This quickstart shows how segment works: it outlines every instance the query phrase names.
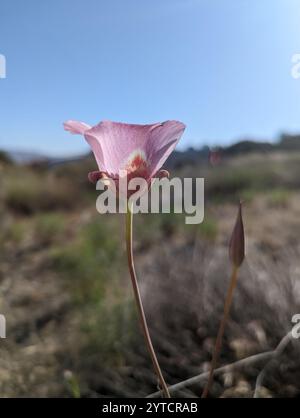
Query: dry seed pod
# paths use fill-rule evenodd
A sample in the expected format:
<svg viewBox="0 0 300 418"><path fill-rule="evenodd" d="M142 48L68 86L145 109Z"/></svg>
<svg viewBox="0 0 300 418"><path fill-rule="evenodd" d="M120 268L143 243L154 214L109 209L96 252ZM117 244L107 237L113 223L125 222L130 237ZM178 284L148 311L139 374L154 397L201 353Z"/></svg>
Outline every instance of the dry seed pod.
<svg viewBox="0 0 300 418"><path fill-rule="evenodd" d="M230 241L229 246L229 256L232 263L235 267L240 267L244 259L245 255L245 248L244 229L242 215L242 204L240 201L238 213L236 221Z"/></svg>

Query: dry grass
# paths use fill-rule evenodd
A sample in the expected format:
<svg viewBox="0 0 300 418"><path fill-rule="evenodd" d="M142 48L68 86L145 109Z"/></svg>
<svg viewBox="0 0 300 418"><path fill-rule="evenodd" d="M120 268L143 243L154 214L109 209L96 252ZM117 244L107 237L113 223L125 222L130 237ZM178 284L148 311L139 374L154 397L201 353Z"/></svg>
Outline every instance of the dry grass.
<svg viewBox="0 0 300 418"><path fill-rule="evenodd" d="M98 216L94 208L96 192L86 181L86 172L93 168L88 159L82 166L78 163L50 170L4 165L1 172L0 215L0 292L2 311L7 317L7 339L2 341L0 352L0 392L2 396L78 396L78 385L82 396L144 396L156 390L156 382L136 319L124 253L122 216ZM299 156L271 155L264 159L259 156L224 161L218 168L201 167L185 168L180 173L190 176L204 175L206 180L206 221L197 227L186 226L181 216L151 215L137 216L135 220L135 242L136 262L146 310L159 359L167 381L172 384L207 370L209 363L230 273L227 247L236 212L236 201L239 196L245 196L244 216L247 240L247 260L241 273L221 356L222 364L273 348L291 328L291 316L300 312L299 259L300 206L299 185ZM296 345L289 348L279 363L272 366L265 381L265 396L298 396L300 365ZM258 370L252 367L234 374L228 374L216 379L211 396L252 396ZM177 396L201 396L201 387L194 386L181 392Z"/></svg>

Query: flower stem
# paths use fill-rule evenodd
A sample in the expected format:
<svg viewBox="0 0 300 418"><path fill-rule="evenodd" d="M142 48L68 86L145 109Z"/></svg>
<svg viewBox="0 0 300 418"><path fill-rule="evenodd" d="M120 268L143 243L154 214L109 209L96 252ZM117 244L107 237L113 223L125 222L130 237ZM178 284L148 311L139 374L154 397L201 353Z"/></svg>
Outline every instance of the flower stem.
<svg viewBox="0 0 300 418"><path fill-rule="evenodd" d="M134 294L139 316L140 322L143 332L147 348L149 352L153 365L156 374L160 383L162 391L163 391L164 397L169 398L171 397L166 383L164 379L156 356L151 339L145 315L142 302L138 284L134 265L133 256L132 239L132 235L133 214L131 209L128 205L126 217L126 243L127 251L128 263Z"/></svg>
<svg viewBox="0 0 300 418"><path fill-rule="evenodd" d="M219 358L225 327L227 322L230 309L232 301L233 293L236 286L238 274L238 266L234 265L232 273L229 287L226 298L223 315L220 325L215 345L212 359L210 371L208 381L203 391L202 398L207 398L213 382L214 371L217 365Z"/></svg>

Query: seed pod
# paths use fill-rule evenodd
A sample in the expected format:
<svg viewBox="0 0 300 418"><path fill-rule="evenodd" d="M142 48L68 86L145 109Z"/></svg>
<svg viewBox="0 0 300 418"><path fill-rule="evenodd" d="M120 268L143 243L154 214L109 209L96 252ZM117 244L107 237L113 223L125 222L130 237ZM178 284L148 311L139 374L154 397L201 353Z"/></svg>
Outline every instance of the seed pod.
<svg viewBox="0 0 300 418"><path fill-rule="evenodd" d="M240 267L244 259L245 255L245 248L244 229L242 215L242 204L240 201L238 213L235 225L232 234L229 245L229 257L232 263L236 267Z"/></svg>

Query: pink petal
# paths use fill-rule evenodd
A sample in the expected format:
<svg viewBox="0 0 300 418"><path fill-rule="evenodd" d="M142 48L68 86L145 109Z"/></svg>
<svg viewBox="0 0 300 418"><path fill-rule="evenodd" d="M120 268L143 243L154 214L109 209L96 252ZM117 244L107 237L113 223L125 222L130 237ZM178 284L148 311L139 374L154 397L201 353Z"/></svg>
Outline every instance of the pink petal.
<svg viewBox="0 0 300 418"><path fill-rule="evenodd" d="M90 143L98 163L100 170L106 170L110 175L117 176L120 170L125 169L132 155L136 153L145 154L146 144L152 129L161 124L147 125L139 125L120 123L107 121L103 121L85 133L86 140ZM144 156L147 160L147 155Z"/></svg>
<svg viewBox="0 0 300 418"><path fill-rule="evenodd" d="M169 178L170 174L167 170L159 170L154 176L154 177L159 179L164 178Z"/></svg>
<svg viewBox="0 0 300 418"><path fill-rule="evenodd" d="M97 180L108 178L108 177L107 173L100 171L93 171L88 173L88 178L91 183L95 184L99 181Z"/></svg>
<svg viewBox="0 0 300 418"><path fill-rule="evenodd" d="M151 131L150 136L147 142L146 149L147 158L150 163L150 174L151 176L159 170L172 152L176 146L182 135L185 129L185 125L183 123L176 121L167 121L163 123L155 126Z"/></svg>
<svg viewBox="0 0 300 418"><path fill-rule="evenodd" d="M88 136L84 134L90 130L91 130L91 126L85 123L78 121L69 120L64 123L64 129L69 132L73 134L79 134L84 135L86 140L89 144L93 152L99 168L101 171L105 171L105 168L103 162L102 150L100 145L96 138L92 137L94 136Z"/></svg>
<svg viewBox="0 0 300 418"><path fill-rule="evenodd" d="M70 120L69 120L64 123L64 128L67 132L68 131L73 134L79 134L83 135L85 131L91 128L92 127L82 122Z"/></svg>

